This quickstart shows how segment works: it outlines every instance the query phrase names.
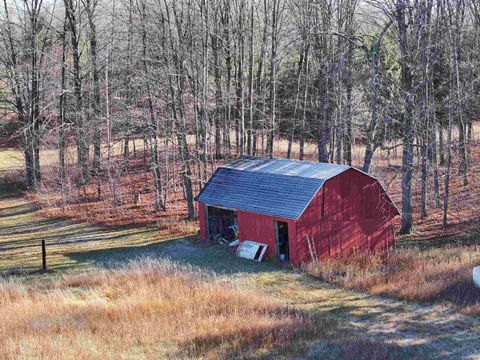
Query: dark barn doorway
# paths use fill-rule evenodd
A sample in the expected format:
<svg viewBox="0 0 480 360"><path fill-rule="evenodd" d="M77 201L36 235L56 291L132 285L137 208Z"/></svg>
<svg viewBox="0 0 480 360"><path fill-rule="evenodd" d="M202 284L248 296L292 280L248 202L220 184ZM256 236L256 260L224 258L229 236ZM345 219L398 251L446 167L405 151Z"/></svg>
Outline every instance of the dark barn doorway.
<svg viewBox="0 0 480 360"><path fill-rule="evenodd" d="M207 217L207 223L208 235L209 239L216 239L216 241L220 237L226 240L231 241L235 239L236 233L234 229L237 225L237 212L233 210L209 206L208 205L206 209Z"/></svg>
<svg viewBox="0 0 480 360"><path fill-rule="evenodd" d="M278 258L281 262L285 262L289 261L289 244L288 227L288 223L279 221L276 221L275 226L276 232L277 252Z"/></svg>

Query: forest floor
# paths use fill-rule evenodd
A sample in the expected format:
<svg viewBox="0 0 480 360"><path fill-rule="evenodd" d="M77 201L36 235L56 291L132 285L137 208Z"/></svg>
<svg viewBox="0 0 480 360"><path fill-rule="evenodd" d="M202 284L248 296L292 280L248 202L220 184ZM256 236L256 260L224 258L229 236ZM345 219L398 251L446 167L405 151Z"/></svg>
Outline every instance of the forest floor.
<svg viewBox="0 0 480 360"><path fill-rule="evenodd" d="M58 168L56 150L42 150L41 157L44 185L34 197L42 206L43 215L50 218L68 217L76 221L100 226L155 227L163 237L196 235L199 223L186 221L187 209L184 197L180 172L180 168L170 168L168 176L164 181L168 202L166 212L155 211L153 207L153 186L152 173L148 164L148 157L143 150L143 141L137 140L131 142L130 149L136 148L136 152L131 152L127 172L123 168L121 143L116 143L112 148L112 161L110 177L104 174L99 181L95 180L90 185L80 188L70 181L65 184L63 196L57 180ZM458 175L459 165L457 160L453 163L451 175L449 211L449 226L445 230L442 226L444 182L445 170L444 166L439 166L440 206L436 208L433 180L433 176L429 176L428 216L422 219L420 215L421 183L419 170L414 173L412 185L414 227L409 235L397 235L398 244L414 244L420 247L441 246L447 243L455 243L456 239L472 233L474 237L480 233L480 139L480 125L475 125L474 139L469 144L468 185L463 185L462 177ZM391 151L378 149L372 163L372 175L378 178L397 206L401 209L401 146ZM22 168L22 152L12 149L5 149L0 154L0 172L10 177L15 177ZM194 194L198 194L203 175L198 167L192 165L193 174ZM364 149L361 145L356 145L353 154L353 164L360 168ZM277 157L286 157L287 141L279 139L276 143L275 153ZM72 148L68 156L69 162L68 172L73 178L78 170L75 166L75 152ZM306 160L316 161L315 146L307 143L306 152ZM208 165L207 178L223 162L219 161ZM293 159L298 151L298 144L293 145ZM457 159L457 148L453 147L453 158ZM160 147L160 153L163 157L168 152ZM397 218L397 231L401 218Z"/></svg>
<svg viewBox="0 0 480 360"><path fill-rule="evenodd" d="M431 306L382 298L355 291L347 290L315 280L302 272L280 267L270 263L258 263L237 258L225 246L201 246L192 239L176 238L159 241L155 231L146 228L133 230L107 229L74 223L66 219L46 219L40 216L34 203L11 192L6 195L4 187L0 201L0 268L7 274L17 273L27 283L44 283L63 275L65 271L86 274L103 269L123 267L129 262L136 260L146 262L148 258L157 260L166 259L214 273L221 283L238 285L240 289L257 293L306 313L318 316L335 329L331 334L323 334L322 340L311 340L305 358L344 358L373 359L377 358L458 359L478 358L480 354L480 319L464 315L440 305ZM51 273L25 276L38 269L40 262L40 242L41 238L47 240L48 263ZM79 288L77 292L88 291L87 287Z"/></svg>

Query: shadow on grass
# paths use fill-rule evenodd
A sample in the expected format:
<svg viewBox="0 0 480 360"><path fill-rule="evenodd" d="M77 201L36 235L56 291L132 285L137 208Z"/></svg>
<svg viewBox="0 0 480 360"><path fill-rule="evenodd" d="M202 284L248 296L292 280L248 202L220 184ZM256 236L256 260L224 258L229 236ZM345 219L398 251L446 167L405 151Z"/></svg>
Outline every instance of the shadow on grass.
<svg viewBox="0 0 480 360"><path fill-rule="evenodd" d="M25 189L23 182L19 178L19 173L17 172L0 171L0 200L15 198L19 196Z"/></svg>
<svg viewBox="0 0 480 360"><path fill-rule="evenodd" d="M416 311L410 315L404 308L395 321L390 320L386 314L391 313L392 309L387 306L374 306L363 315L357 313L362 308L352 304L352 306L341 306L330 308L319 305L316 311L344 320L347 328L347 333L353 335L345 339L340 336L336 339L316 344L311 350L307 358L320 359L453 359L479 358L480 352L478 346L480 339L475 321L466 320L462 317L454 318L432 317L428 310L423 313ZM402 320L401 316L402 313L406 314Z"/></svg>
<svg viewBox="0 0 480 360"><path fill-rule="evenodd" d="M106 249L102 249L80 252L67 253L66 256L79 263L89 263L97 267L107 268L122 267L127 263L135 260L150 259L158 260L165 259L171 260L182 264L191 266L220 274L247 273L253 273L279 271L282 269L272 263L262 262L258 262L239 258L234 255L232 250L225 246L219 245L205 245L195 244L193 238L188 239L175 239L163 241L159 243L140 246L126 246Z"/></svg>
<svg viewBox="0 0 480 360"><path fill-rule="evenodd" d="M480 289L475 287L470 277L466 279L457 281L453 283L449 286L443 290L437 295L438 299L453 303L454 304L460 306L465 306L480 305Z"/></svg>
<svg viewBox="0 0 480 360"><path fill-rule="evenodd" d="M309 359L342 360L375 360L420 359L427 359L436 358L435 354L430 353L425 350L424 346L411 344L404 346L394 344L390 344L384 341L358 337L352 337L350 338L343 338L322 342L311 347L306 357Z"/></svg>
<svg viewBox="0 0 480 360"><path fill-rule="evenodd" d="M92 242L104 240L110 240L126 236L122 234L110 234L115 230L107 229L92 228L79 223L61 221L54 219L39 219L39 220L21 225L8 227L4 227L0 229L0 237L7 239L12 238L13 240L0 241L0 251L5 250L28 248L37 244L42 240L48 241L48 246L62 245L72 243L77 243ZM41 235L43 231L45 234Z"/></svg>
<svg viewBox="0 0 480 360"><path fill-rule="evenodd" d="M417 248L421 250L426 250L434 248L443 248L447 246L459 246L480 245L480 228L471 230L464 234L460 235L441 237L435 237L427 239L417 240L419 239L398 240L395 244L395 248Z"/></svg>
<svg viewBox="0 0 480 360"><path fill-rule="evenodd" d="M20 215L25 215L33 213L39 208L33 204L29 203L26 204L17 205L6 207L4 207L0 209L0 218L4 218L13 217Z"/></svg>
<svg viewBox="0 0 480 360"><path fill-rule="evenodd" d="M20 224L15 224L8 226L2 226L0 229L0 236L4 238L6 237L18 235L26 235L31 234L35 232L46 230L50 231L67 227L68 223L66 223L57 219L40 219L35 222L31 221Z"/></svg>

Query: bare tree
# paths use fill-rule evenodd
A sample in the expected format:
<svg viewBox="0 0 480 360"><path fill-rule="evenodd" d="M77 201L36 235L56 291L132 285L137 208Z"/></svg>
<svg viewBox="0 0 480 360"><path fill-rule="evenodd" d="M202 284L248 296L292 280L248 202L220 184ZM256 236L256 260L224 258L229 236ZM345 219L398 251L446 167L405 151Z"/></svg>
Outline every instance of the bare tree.
<svg viewBox="0 0 480 360"><path fill-rule="evenodd" d="M3 102L9 103L16 114L22 127L22 138L24 151L27 187L34 190L38 187L40 179L40 124L42 120L41 113L41 74L46 49L48 42L43 40L49 36L50 24L42 18L43 4L42 0L22 1L17 6L27 15L18 18L25 22L19 27L25 42L21 45L17 42L14 29L15 25L10 13L9 7L6 0L3 0L5 23L2 27L1 37L6 53L0 58L10 75L7 80L13 96L13 102L3 97Z"/></svg>
<svg viewBox="0 0 480 360"><path fill-rule="evenodd" d="M412 200L412 191L411 193L413 170L414 172L413 155L414 128L413 119L414 112L413 95L413 76L411 66L411 55L408 38L409 26L407 0L395 0L395 18L397 23L400 49L401 83L404 100L404 111L402 115L403 135L402 177L402 220L401 233L409 233L413 225L412 208L411 202Z"/></svg>
<svg viewBox="0 0 480 360"><path fill-rule="evenodd" d="M93 121L94 133L93 143L94 147L93 158L93 167L94 173L98 176L100 172L101 150L101 135L102 113L102 109L100 91L100 79L98 59L97 38L96 24L95 23L96 9L98 4L98 0L81 0L86 11L89 27L89 45L92 80L93 84L93 104L92 102L94 119Z"/></svg>
<svg viewBox="0 0 480 360"><path fill-rule="evenodd" d="M76 100L75 113L75 121L77 136L77 155L78 163L81 168L81 174L80 183L85 184L89 181L90 177L88 166L89 155L85 124L85 116L83 100L82 86L81 59L80 61L81 55L80 23L79 18L81 3L75 0L64 0L69 27L73 62L73 75L74 95Z"/></svg>
<svg viewBox="0 0 480 360"><path fill-rule="evenodd" d="M402 175L402 233L410 233L416 208L421 218L428 218L433 207L440 208L443 200L444 226L448 226L452 180L459 177L468 187L470 149L480 102L479 67L480 11L476 1L466 0L174 0L124 0L117 2L90 0L64 0L60 3L37 0L24 0L13 3L3 0L0 15L0 106L21 138L25 158L26 184L32 190L51 185L48 172L40 170L40 149L55 142L59 156L59 170L54 180L64 186L75 181L88 199L91 176L95 176L98 198L107 175L115 206L124 199L118 189L120 176L138 167L145 171L143 188L134 192L153 192L152 204L156 211L166 211L178 197L169 194L182 191L190 219L196 217L193 194L201 189L218 165L244 155L283 156L283 149L277 150L280 141L288 140L287 157L358 166L366 172L378 172L377 156L386 151L388 167ZM76 148L76 166L66 166L71 142ZM402 150L402 167L398 170L391 154L398 150ZM136 138L144 141L143 158L136 156ZM108 152L106 162L101 159L106 143ZM106 126L106 139L101 137Z"/></svg>

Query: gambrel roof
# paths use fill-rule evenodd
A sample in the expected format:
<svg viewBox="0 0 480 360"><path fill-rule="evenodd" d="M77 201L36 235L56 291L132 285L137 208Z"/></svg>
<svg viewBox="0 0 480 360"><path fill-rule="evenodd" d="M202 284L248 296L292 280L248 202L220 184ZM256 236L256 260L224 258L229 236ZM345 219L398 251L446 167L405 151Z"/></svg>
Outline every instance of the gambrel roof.
<svg viewBox="0 0 480 360"><path fill-rule="evenodd" d="M325 181L351 168L350 166L285 159L279 159L252 157L244 157L218 169L197 197L198 201L209 205L235 209L294 220L298 220L306 208L323 185Z"/></svg>

